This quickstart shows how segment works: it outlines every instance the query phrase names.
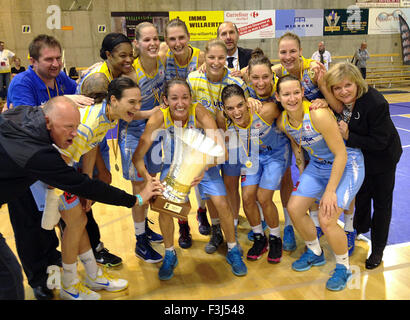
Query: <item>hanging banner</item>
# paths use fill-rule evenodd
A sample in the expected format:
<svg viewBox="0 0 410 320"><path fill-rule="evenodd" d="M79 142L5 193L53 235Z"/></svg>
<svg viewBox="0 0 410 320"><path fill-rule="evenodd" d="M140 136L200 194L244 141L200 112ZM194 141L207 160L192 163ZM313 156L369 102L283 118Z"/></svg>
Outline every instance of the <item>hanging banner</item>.
<svg viewBox="0 0 410 320"><path fill-rule="evenodd" d="M190 36L190 41L206 41L217 37L217 29L220 24L224 22L224 11L169 11L169 20L179 17L180 20L184 21L187 26Z"/></svg>
<svg viewBox="0 0 410 320"><path fill-rule="evenodd" d="M356 5L360 7L398 7L401 5L400 0L356 0Z"/></svg>
<svg viewBox="0 0 410 320"><path fill-rule="evenodd" d="M369 9L360 8L356 6L349 6L348 9L324 9L324 22L323 35L329 36L332 35L343 35L364 34L368 34L368 29Z"/></svg>
<svg viewBox="0 0 410 320"><path fill-rule="evenodd" d="M410 65L410 30L408 25L405 19L400 15L399 16L400 28L401 36L402 52L403 60L403 64Z"/></svg>
<svg viewBox="0 0 410 320"><path fill-rule="evenodd" d="M237 27L240 35L240 39L252 39L275 38L275 10L247 10L245 11L225 11L224 16L224 21L234 22Z"/></svg>
<svg viewBox="0 0 410 320"><path fill-rule="evenodd" d="M169 16L168 12L111 12L111 32L117 32L125 34L131 39L135 39L135 28L139 23L144 22L151 22L157 27L159 35L160 40L163 41L165 34L165 26L169 20Z"/></svg>
<svg viewBox="0 0 410 320"><path fill-rule="evenodd" d="M310 10L295 10L276 10L275 37L280 38L285 32L292 32L296 34L301 37L310 36L323 36L323 10L318 10L314 9Z"/></svg>
<svg viewBox="0 0 410 320"><path fill-rule="evenodd" d="M410 9L406 8L373 8L369 10L369 23L368 34L394 34L400 32L399 26L399 14L407 21L410 16Z"/></svg>

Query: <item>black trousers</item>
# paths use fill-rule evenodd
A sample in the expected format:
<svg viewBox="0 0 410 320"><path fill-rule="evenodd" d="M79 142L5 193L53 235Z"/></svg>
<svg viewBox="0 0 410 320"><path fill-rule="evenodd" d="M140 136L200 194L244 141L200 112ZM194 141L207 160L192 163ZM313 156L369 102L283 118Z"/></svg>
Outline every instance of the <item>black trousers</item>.
<svg viewBox="0 0 410 320"><path fill-rule="evenodd" d="M16 257L12 251L8 246L4 238L0 232L0 300L24 300L25 297L24 293L23 278L21 267Z"/></svg>
<svg viewBox="0 0 410 320"><path fill-rule="evenodd" d="M380 174L368 174L366 173L364 181L359 191L356 196L354 220L354 227L358 233L365 233L371 230L372 252L382 254L387 242L392 214L393 193L395 182L395 176L396 166L392 169ZM371 210L373 200L373 215Z"/></svg>
<svg viewBox="0 0 410 320"><path fill-rule="evenodd" d="M29 285L33 288L40 286L46 286L47 276L47 267L50 265L61 265L61 254L57 249L59 242L55 230L46 230L41 227L42 211L39 211L30 189L26 189L28 190L20 197L8 203L9 214L15 237L17 252L28 280ZM100 242L100 235L99 228L91 213L87 213L88 220L86 228L88 232L91 244L94 250Z"/></svg>
<svg viewBox="0 0 410 320"><path fill-rule="evenodd" d="M366 79L366 68L361 68L359 69L362 75L363 79Z"/></svg>

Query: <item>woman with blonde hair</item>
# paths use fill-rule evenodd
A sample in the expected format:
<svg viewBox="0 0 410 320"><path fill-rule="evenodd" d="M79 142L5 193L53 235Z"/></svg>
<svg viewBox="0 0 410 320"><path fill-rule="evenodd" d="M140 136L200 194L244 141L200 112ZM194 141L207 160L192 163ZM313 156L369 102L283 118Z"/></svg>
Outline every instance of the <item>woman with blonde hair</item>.
<svg viewBox="0 0 410 320"><path fill-rule="evenodd" d="M335 255L336 267L333 274L326 284L327 290L338 291L344 289L351 275L349 268L349 260L346 234L337 222L340 215L343 211L349 208L350 204L362 183L364 175L363 153L357 148L346 148L333 115L328 108L310 109L311 103L304 98L304 91L299 80L290 74L279 79L277 86L276 100L283 106L284 110L277 122L280 130L286 133L291 141L292 146L301 175L293 191L288 204L288 210L295 227L305 242L307 249L298 260L292 263L292 269L300 272L309 270L313 266L320 266L326 263L324 253L320 245L312 219L306 214L307 210L316 200L320 201L318 218L322 229ZM310 160L305 169L302 148L309 153Z"/></svg>
<svg viewBox="0 0 410 320"><path fill-rule="evenodd" d="M211 113L214 119L216 119L216 114L221 110L223 105L221 95L223 88L230 84L238 84L244 91L247 99L249 96L246 86L242 79L233 77L225 65L227 54L227 48L223 40L213 39L208 41L205 47L205 64L204 71L200 70L189 73L187 80L192 92L192 100L199 102ZM201 194L202 200L206 199L212 223L211 230L211 238L205 249L207 253L214 253L222 243L223 239L218 214L226 204L227 198L229 199L228 210L232 216L232 202L230 197L237 189L230 192L229 187L222 182L221 190L216 189L210 194ZM214 201L208 200L210 195L215 196L220 196L221 203L215 205ZM214 180L221 182L219 171L215 175ZM225 171L229 164L223 164L223 171L225 176ZM206 175L211 174L211 170L207 170ZM233 219L237 219L236 215ZM216 171L216 168L211 169Z"/></svg>
<svg viewBox="0 0 410 320"><path fill-rule="evenodd" d="M363 153L365 165L365 176L363 184L356 196L354 220L353 224L358 233L365 233L371 230L371 237L372 251L365 264L367 269L373 269L380 265L387 241L392 212L392 204L396 167L402 152L400 137L390 117L389 105L381 93L367 85L358 68L352 64L344 62L336 64L329 69L324 78L325 85L343 105L338 125L347 147L360 148ZM371 203L373 199L373 216L371 212Z"/></svg>
<svg viewBox="0 0 410 320"><path fill-rule="evenodd" d="M138 145L140 138L144 131L147 120L159 107L160 103L160 99L165 83L165 59L159 55L160 47L160 42L157 28L151 22L143 22L137 25L135 32L135 44L138 50L139 55L134 61L132 65L135 71L130 77L139 85L141 92L141 111L139 112L140 120L135 120L129 123L122 121L119 122L119 129L118 144L120 148L123 173L124 178L131 181L133 193L139 193L146 183L134 166L132 162L133 155ZM136 245L135 252L136 256L149 263L157 263L162 261L163 257L151 247L151 242L163 242L163 237L148 228L147 219L148 206L141 207L133 207L132 210L136 239ZM147 154L145 158L145 164L149 173L154 177L161 169L162 161L160 152L161 146L160 141L155 141Z"/></svg>

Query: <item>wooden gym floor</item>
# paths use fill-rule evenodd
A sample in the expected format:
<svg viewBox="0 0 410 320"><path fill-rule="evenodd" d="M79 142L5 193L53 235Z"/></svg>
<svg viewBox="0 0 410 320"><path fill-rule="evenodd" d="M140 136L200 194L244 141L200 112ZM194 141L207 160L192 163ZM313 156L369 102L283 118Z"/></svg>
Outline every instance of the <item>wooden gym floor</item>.
<svg viewBox="0 0 410 320"><path fill-rule="evenodd" d="M115 293L102 292L102 299L107 300L263 300L386 300L402 299L408 300L410 296L410 242L386 247L382 265L373 270L365 270L364 263L370 251L370 244L366 238L356 241L356 248L350 260L354 275L346 289L340 292L331 292L325 288L325 284L335 265L335 259L324 236L321 240L327 262L323 267L314 267L306 272L296 272L291 269L291 263L300 257L305 245L296 232L297 250L293 252L284 252L281 262L275 265L267 263L267 253L260 260L253 262L244 260L248 268L248 274L244 277L237 277L232 274L231 269L225 259L227 245L223 244L215 254L208 254L203 250L210 237L199 235L195 212L197 208L195 197L191 195L192 210L189 219L193 241L192 248L182 250L178 245L178 226L175 220L175 245L179 263L174 272L174 277L167 281L159 281L158 271L161 264L148 264L134 256L135 240L131 210L126 208L106 205L98 203L93 206L94 216L100 227L101 239L109 250L123 259L123 265L111 270L114 275L129 280L129 288L121 292ZM14 235L9 220L7 206L0 208L0 229L8 244L16 254ZM238 230L241 245L246 253L252 244L246 237L250 227L241 208ZM124 179L113 169L113 184L130 192L131 188L130 183ZM387 100L392 103L410 102L410 93L385 95ZM158 214L150 210L149 217L153 222L152 229L159 233ZM280 212L281 229L283 233L283 214L278 191L273 198ZM26 300L35 300L32 290L24 279ZM164 248L162 244L152 244L156 250L163 254ZM79 262L79 271L82 277L85 271ZM58 290L55 290L56 299L59 299Z"/></svg>

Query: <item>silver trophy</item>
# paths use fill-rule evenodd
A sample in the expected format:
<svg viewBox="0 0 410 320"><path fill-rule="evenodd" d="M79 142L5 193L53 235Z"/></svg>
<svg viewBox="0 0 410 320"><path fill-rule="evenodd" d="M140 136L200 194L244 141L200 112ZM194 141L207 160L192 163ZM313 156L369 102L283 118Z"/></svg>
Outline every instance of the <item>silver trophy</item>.
<svg viewBox="0 0 410 320"><path fill-rule="evenodd" d="M169 214L180 219L186 220L191 208L189 197L189 193L193 180L200 175L207 165L215 163L215 159L224 156L224 149L212 139L206 136L198 130L194 129L186 129L175 127L174 156L168 174L162 182L164 188L163 195L155 198L151 203L151 210Z"/></svg>

